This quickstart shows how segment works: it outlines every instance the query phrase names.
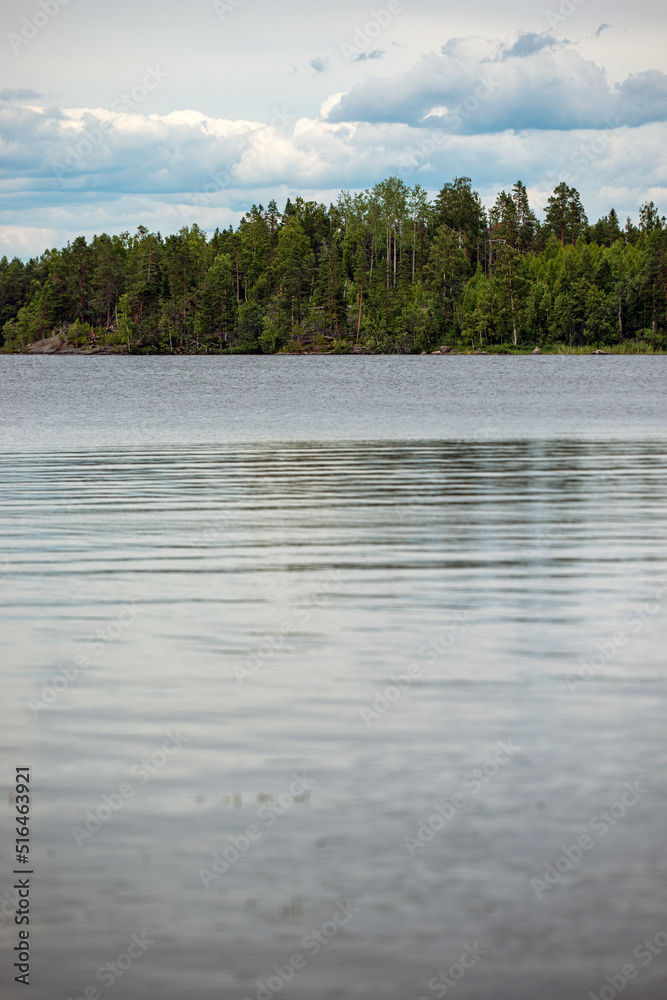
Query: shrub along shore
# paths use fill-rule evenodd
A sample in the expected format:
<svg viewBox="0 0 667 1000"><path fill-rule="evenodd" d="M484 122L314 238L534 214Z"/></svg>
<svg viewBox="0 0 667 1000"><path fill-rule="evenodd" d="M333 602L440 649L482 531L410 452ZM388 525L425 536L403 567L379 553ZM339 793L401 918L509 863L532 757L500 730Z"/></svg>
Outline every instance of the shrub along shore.
<svg viewBox="0 0 667 1000"><path fill-rule="evenodd" d="M0 350L6 353L257 354L419 354L444 353L526 354L537 348L544 353L661 353L667 349L667 224L651 201L640 207L638 227L628 219L623 229L614 211L590 225L578 192L563 182L553 191L541 222L532 210L523 183L500 193L488 213L466 177L446 183L433 202L421 187L392 176L362 194L342 193L330 207L296 198L279 211L275 202L252 207L237 226L207 234L195 224L165 238L140 226L136 234L81 236L61 250L53 249L29 261L0 259Z"/></svg>

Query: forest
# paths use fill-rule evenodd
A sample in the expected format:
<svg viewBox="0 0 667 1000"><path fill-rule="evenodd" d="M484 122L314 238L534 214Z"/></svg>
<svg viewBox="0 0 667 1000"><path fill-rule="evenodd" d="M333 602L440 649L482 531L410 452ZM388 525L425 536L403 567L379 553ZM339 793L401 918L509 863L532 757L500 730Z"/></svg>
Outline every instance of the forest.
<svg viewBox="0 0 667 1000"><path fill-rule="evenodd" d="M29 261L0 259L0 351L21 352L37 341L57 335L70 347L134 353L424 353L446 344L454 350L505 353L545 350L649 352L667 350L667 224L652 201L640 206L638 227L629 218L622 229L615 210L591 225L578 192L562 181L549 199L541 222L531 208L522 182L499 194L488 212L466 176L446 183L433 201L418 183L413 187L393 176L362 193L342 192L330 207L297 197L280 212L275 202L250 208L237 226L207 234L195 224L166 237L140 226L135 234L80 236L61 250L52 249Z"/></svg>

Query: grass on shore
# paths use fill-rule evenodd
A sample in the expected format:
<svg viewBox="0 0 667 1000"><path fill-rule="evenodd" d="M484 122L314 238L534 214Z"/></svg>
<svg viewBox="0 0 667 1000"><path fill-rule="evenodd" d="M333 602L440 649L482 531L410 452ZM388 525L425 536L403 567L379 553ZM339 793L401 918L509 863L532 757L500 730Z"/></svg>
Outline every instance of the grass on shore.
<svg viewBox="0 0 667 1000"><path fill-rule="evenodd" d="M561 345L554 346L553 349L543 348L544 353L571 354L590 354L596 350L601 350L609 354L663 354L667 353L664 348L660 348L642 341L625 341L620 344L608 346L603 344L598 347L584 346L586 347L569 347Z"/></svg>

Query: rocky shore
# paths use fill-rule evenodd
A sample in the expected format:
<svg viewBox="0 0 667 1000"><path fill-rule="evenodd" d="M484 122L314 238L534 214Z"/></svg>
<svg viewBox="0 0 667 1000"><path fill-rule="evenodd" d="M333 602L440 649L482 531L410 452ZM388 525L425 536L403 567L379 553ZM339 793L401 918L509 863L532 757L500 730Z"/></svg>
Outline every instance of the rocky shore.
<svg viewBox="0 0 667 1000"><path fill-rule="evenodd" d="M102 354L106 355L127 353L127 345L78 347L67 343L65 335L56 334L50 338L46 338L28 345L24 353L29 354L61 354L65 355L78 354Z"/></svg>
<svg viewBox="0 0 667 1000"><path fill-rule="evenodd" d="M70 355L127 355L129 352L126 344L94 346L94 343L86 346L78 346L68 342L67 335L62 333L29 344L21 353L27 354ZM509 355L511 351L489 352L479 348L475 350L457 350L448 345L444 345L431 352L422 351L420 356L473 356L498 354ZM307 350L299 352L282 351L272 356L330 356L341 352L314 350ZM355 345L349 351L349 355L360 355L377 354L374 350ZM521 357L525 354L540 355L545 353L538 347L530 351L516 353ZM613 352L598 349L589 353L595 355L606 355Z"/></svg>

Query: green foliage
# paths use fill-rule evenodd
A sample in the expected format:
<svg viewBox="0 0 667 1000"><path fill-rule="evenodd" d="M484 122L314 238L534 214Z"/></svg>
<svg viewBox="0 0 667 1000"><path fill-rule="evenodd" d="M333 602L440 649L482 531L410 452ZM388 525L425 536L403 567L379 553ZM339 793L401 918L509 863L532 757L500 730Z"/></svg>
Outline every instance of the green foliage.
<svg viewBox="0 0 667 1000"><path fill-rule="evenodd" d="M522 181L498 195L488 216L468 177L458 177L443 186L433 204L418 183L412 188L395 175L360 193L341 192L336 204L328 207L296 196L280 213L275 202L252 206L238 226L207 235L196 225L164 238L140 225L135 235L79 237L62 250L53 249L30 261L0 259L0 328L5 351L20 351L57 331L69 345L122 347L133 353L243 353L380 351L406 353L430 351L445 342L464 350L527 351L535 347L588 351L600 347L621 352L667 348L667 224L652 201L641 206L638 227L628 221L623 230L614 209L590 226L578 192L563 182L554 189L541 224L531 209Z"/></svg>
<svg viewBox="0 0 667 1000"><path fill-rule="evenodd" d="M83 323L78 319L68 329L65 336L66 343L72 346L81 347L88 347L92 341L93 331L89 323Z"/></svg>
<svg viewBox="0 0 667 1000"><path fill-rule="evenodd" d="M547 204L545 226L546 230L552 232L560 241L563 246L567 243L574 245L579 237L585 232L588 224L578 191L562 181L555 189Z"/></svg>

